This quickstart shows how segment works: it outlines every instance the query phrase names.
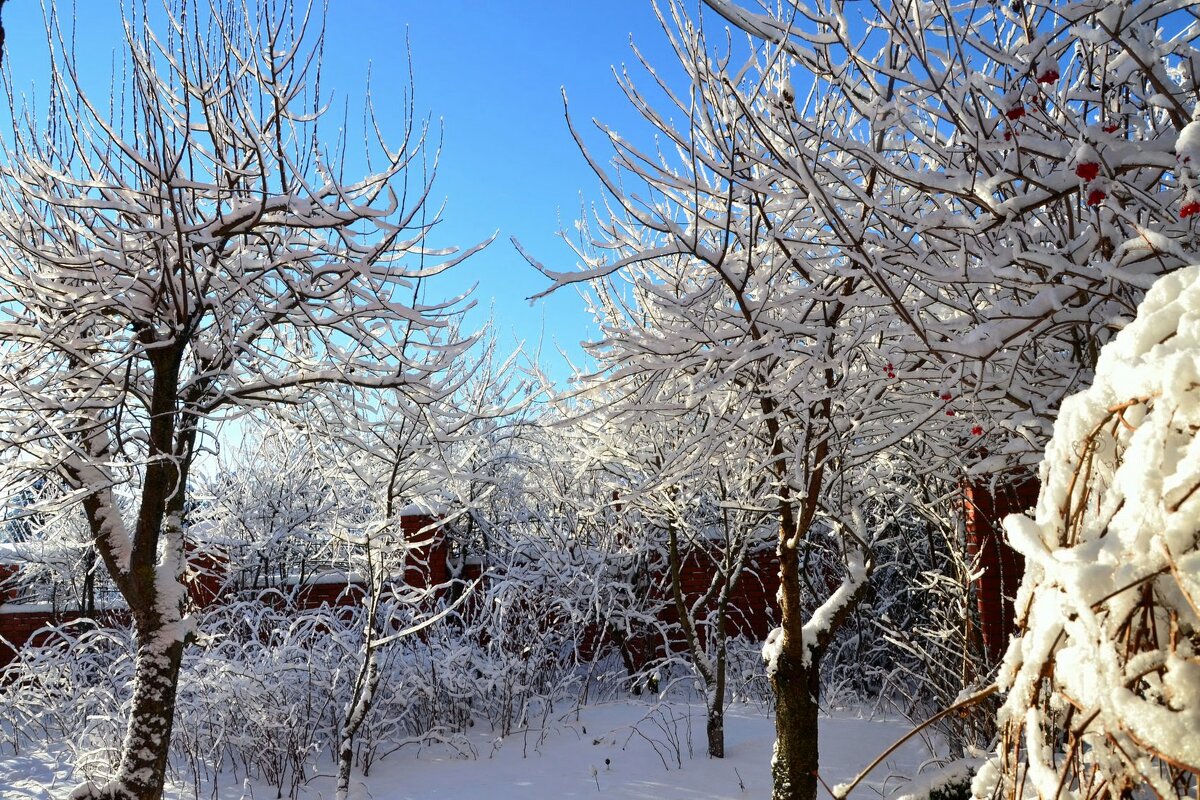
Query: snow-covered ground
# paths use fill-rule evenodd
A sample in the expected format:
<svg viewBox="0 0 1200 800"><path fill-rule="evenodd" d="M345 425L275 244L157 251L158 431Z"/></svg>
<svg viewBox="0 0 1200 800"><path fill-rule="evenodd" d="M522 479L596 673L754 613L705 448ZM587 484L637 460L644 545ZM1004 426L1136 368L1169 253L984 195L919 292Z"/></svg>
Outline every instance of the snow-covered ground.
<svg viewBox="0 0 1200 800"><path fill-rule="evenodd" d="M588 707L539 731L519 732L501 741L484 726L468 738L474 753L460 753L444 745L408 748L376 764L367 778L357 775L352 797L358 800L530 800L534 798L624 798L630 800L737 800L770 796L769 765L773 740L773 717L736 705L726 716L726 759L716 760L705 757L703 708L676 703L654 706L631 701ZM829 786L849 779L907 730L906 722L867 720L847 714L837 714L821 719L822 779ZM73 784L68 771L43 753L0 758L0 796L8 800L48 800L65 796ZM905 746L851 796L864 800L894 793L904 785L899 775L912 776L927 754L916 739ZM297 795L297 800L325 800L334 796L327 763ZM264 786L227 786L217 795L222 800L272 800L275 790Z"/></svg>

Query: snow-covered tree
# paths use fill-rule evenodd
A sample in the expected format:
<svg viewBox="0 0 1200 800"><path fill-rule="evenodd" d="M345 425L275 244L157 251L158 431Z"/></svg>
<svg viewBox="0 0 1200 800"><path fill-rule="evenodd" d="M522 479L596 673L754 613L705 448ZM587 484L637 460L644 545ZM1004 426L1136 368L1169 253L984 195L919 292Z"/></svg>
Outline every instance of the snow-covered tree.
<svg viewBox="0 0 1200 800"><path fill-rule="evenodd" d="M494 435L520 408L513 400L523 386L509 384L510 361L496 362L493 339L488 338L468 360L461 359L416 395L406 387L390 392L346 386L299 422L310 449L308 457L331 482L349 490L338 500L343 512L326 521L326 535L347 552L347 564L358 578L363 607L361 645L351 660L356 673L338 732L336 794L338 800L348 798L358 736L368 722L382 675L383 654L390 647L440 621L466 599L461 581L452 580L449 605L437 609L437 592L445 587L407 582L406 575L420 548L463 521L473 519L487 495L473 490L480 452L497 439ZM403 517L410 514L427 515L440 521L440 530L405 531ZM360 508L345 506L359 497Z"/></svg>
<svg viewBox="0 0 1200 800"><path fill-rule="evenodd" d="M905 332L890 342L891 398L940 396L950 417L923 428L938 457L982 471L1037 463L1061 399L1087 384L1100 346L1129 319L1152 278L1194 261L1199 207L1192 139L1180 135L1194 115L1198 32L1187 9L1154 0L1065 2L1041 0L994 4L785 2L769 14L732 0L705 0L707 5L752 35L764 49L764 62L786 82L755 120L767 166L780 180L775 202L810 205L828 223L814 233L845 259L846 269L869 280Z"/></svg>
<svg viewBox="0 0 1200 800"><path fill-rule="evenodd" d="M646 596L658 598L653 610L656 644L668 659L682 657L702 688L706 704L707 753L711 757L724 758L724 711L726 699L729 636L746 623L739 610L767 617L766 610L736 609L733 603L738 582L774 578L755 574L765 546L773 544L772 507L767 493L769 478L754 463L716 456L707 463L688 458L688 450L714 419L704 406L693 412L663 414L625 407L625 391L601 381L577 408L590 411L575 422L589 442L579 455L585 466L590 461L606 477L612 499L610 514L627 548L637 552L647 570ZM705 587L694 586L687 573L708 575Z"/></svg>
<svg viewBox="0 0 1200 800"><path fill-rule="evenodd" d="M1192 128L1197 28L1178 6L1159 2L1029 2L994 4L787 2L768 12L729 0L707 0L706 5L751 35L752 59L744 66L732 59L689 73L694 87L713 87L704 103L679 95L671 114L648 114L670 145L735 186L724 208L689 174L670 176L679 207L707 208L711 219L756 193L766 213L807 223L776 226L779 247L802 254L804 264L834 263L850 302L867 297L883 321L860 329L877 348L863 357L888 390L872 395L894 426L894 446L923 449L917 470L952 484L964 468L983 473L1029 466L1043 449L1061 399L1088 383L1100 345L1128 320L1151 279L1195 260L1196 198ZM733 114L741 114L743 135L719 172L712 157L666 129L685 118L694 132ZM704 242L702 224L677 211L676 231L697 250ZM630 161L656 168L659 158L619 140ZM651 191L638 198L643 219L662 207ZM688 20L673 5L677 28L702 29L706 19ZM851 414L860 442L882 441ZM672 280L660 277L651 291L670 292ZM603 270L624 269L627 262L610 258ZM645 93L629 92L645 108Z"/></svg>
<svg viewBox="0 0 1200 800"><path fill-rule="evenodd" d="M301 584L322 568L346 568L344 561L335 565L335 553L326 526L346 493L341 488L342 478L334 485L327 470L311 457L312 445L307 436L293 427L266 420L244 419L239 426L240 444L229 442L223 446L210 473L196 476L192 493L193 503L186 516L190 546L205 550L223 565L222 574L211 576L223 582L222 592L247 595L292 582Z"/></svg>
<svg viewBox="0 0 1200 800"><path fill-rule="evenodd" d="M1034 518L1014 515L1005 522L1008 536L1027 561L1027 572L1018 596L1021 631L1009 648L999 679L1008 696L999 717L1003 732L997 757L974 780L975 797L1193 797L1200 771L1200 453L1200 266L1190 266L1157 280L1139 309L1137 318L1101 351L1092 387L1064 401L1041 469L1042 489Z"/></svg>
<svg viewBox="0 0 1200 800"><path fill-rule="evenodd" d="M895 322L870 282L820 236L829 221L810 204L787 200L803 189L764 165L769 157L757 128L757 115L771 113L761 86L782 84L753 57L743 65L731 66L731 57L710 53L704 35L673 5L674 18L663 22L691 86L680 92L661 79L661 108L630 79L623 82L627 96L659 137L659 151L646 153L615 131L603 130L614 152L610 169L580 135L576 137L614 200L593 226L583 225L580 272L545 271L558 286L588 280L596 290L603 337L591 349L602 367L599 377L624 396L618 410L626 421L644 415L708 414L704 424L673 448L665 482L716 461L751 465L764 479L779 545L781 626L765 649L777 701L777 741L774 769L777 798L815 796L818 764L816 728L822 656L844 620L865 592L872 567L869 530L855 508L871 488L858 469L883 447L902 438L911 420L887 408L887 341ZM924 399L924 415L941 414L941 406ZM660 73L645 63L652 84Z"/></svg>
<svg viewBox="0 0 1200 800"><path fill-rule="evenodd" d="M210 420L263 405L308 403L337 385L400 392L416 402L438 393L439 376L468 344L445 332L453 306L419 304L416 284L463 257L433 250L426 240L434 214L425 207L432 175L421 125L409 115L399 145L386 145L367 105L363 160L371 171L359 180L344 174L349 140L325 114L328 100L319 90L323 19L313 8L282 2L215 5L179 0L153 11L137 1L126 8L124 54L109 97L90 97L65 23L51 12L47 24L51 64L48 108L11 108L17 131L0 152L0 332L4 379L0 394L5 486L20 488L48 475L85 511L96 551L133 614L137 656L131 713L120 768L110 784L81 786L77 797L159 798L166 769L180 661L192 627L183 613L184 523L190 474ZM136 500L127 515L115 498L126 488Z"/></svg>

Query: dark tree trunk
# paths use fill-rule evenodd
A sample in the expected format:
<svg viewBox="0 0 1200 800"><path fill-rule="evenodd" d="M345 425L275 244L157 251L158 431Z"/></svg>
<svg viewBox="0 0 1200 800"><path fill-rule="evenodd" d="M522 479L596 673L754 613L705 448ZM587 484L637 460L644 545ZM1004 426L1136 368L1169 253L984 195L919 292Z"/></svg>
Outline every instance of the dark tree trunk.
<svg viewBox="0 0 1200 800"><path fill-rule="evenodd" d="M771 681L776 700L776 744L772 764L773 786L773 800L813 800L817 793L819 758L818 741L819 665L815 663L806 666L786 649L780 653Z"/></svg>
<svg viewBox="0 0 1200 800"><path fill-rule="evenodd" d="M84 551L83 569L84 571L81 602L81 610L84 615L95 620L96 610L96 593L95 588L96 580L97 558L94 544L89 543Z"/></svg>
<svg viewBox="0 0 1200 800"><path fill-rule="evenodd" d="M184 647L183 641L161 629L155 630L138 630L134 690L131 712L117 781L130 800L161 800L165 780L173 723L180 665Z"/></svg>
<svg viewBox="0 0 1200 800"><path fill-rule="evenodd" d="M706 698L707 721L706 725L707 753L712 758L724 758L724 726L723 722L725 677L726 640L724 630L728 600L728 572L721 571L721 597L718 603L716 624L709 634L715 661L712 666L707 666L707 657L691 611L686 603L683 591L681 557L676 528L668 525L668 548L671 583L677 614L683 631L692 663L704 683Z"/></svg>
<svg viewBox="0 0 1200 800"><path fill-rule="evenodd" d="M102 790L92 786L72 796L120 800L162 800L169 755L181 661L187 637L183 614L184 592L181 582L186 562L183 534L183 520L188 474L197 433L193 423L175 429L180 350L158 351L150 428L150 448L135 529L124 557L115 547L109 533L121 516L109 486L90 484L77 473L78 485L94 490L82 500L91 527L95 548L130 608L135 632L135 674L130 716L116 779ZM108 453L108 443L100 438L87 444L96 461Z"/></svg>
<svg viewBox="0 0 1200 800"><path fill-rule="evenodd" d="M707 713L706 733L708 746L708 756L712 758L724 758L725 754L724 741L724 728L723 697L717 696L714 700L710 699L710 703Z"/></svg>

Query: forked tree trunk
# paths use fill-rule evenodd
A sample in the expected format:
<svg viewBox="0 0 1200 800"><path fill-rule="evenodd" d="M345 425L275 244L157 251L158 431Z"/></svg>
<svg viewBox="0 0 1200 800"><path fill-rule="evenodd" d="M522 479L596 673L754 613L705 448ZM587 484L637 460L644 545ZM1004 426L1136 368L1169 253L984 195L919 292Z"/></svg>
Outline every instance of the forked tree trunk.
<svg viewBox="0 0 1200 800"><path fill-rule="evenodd" d="M116 777L103 788L88 783L71 794L71 799L98 798L105 800L162 800L167 770L180 669L187 631L183 616L185 592L181 584L185 563L182 522L188 469L195 438L195 428L187 427L180 434L178 449L173 451L163 444L174 442L171 420L161 413L151 424L152 442L160 453L184 453L174 458L159 457L147 466L135 536L127 538L110 488L102 485L82 500L98 553L129 606L135 634L135 671L130 715L122 750L122 758ZM164 386L156 383L156 403L166 405L175 394L173 372ZM122 559L114 540L126 540L129 551ZM77 475L79 485L89 487L90 471ZM98 453L105 453L104 441L92 443Z"/></svg>

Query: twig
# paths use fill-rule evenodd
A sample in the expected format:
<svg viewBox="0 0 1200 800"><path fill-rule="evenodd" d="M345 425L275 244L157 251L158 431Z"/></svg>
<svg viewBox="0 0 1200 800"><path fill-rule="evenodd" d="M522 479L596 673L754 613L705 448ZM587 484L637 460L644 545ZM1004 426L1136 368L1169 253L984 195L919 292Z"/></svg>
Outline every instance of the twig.
<svg viewBox="0 0 1200 800"><path fill-rule="evenodd" d="M938 712L905 734L882 753L862 771L848 784L842 784L829 792L836 800L842 800L871 772L890 755L912 737L927 727L952 713L980 702L998 691L998 685L993 683L976 693Z"/></svg>

